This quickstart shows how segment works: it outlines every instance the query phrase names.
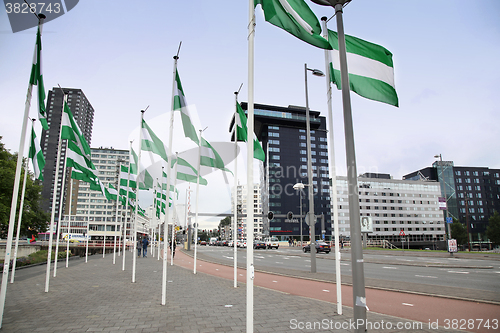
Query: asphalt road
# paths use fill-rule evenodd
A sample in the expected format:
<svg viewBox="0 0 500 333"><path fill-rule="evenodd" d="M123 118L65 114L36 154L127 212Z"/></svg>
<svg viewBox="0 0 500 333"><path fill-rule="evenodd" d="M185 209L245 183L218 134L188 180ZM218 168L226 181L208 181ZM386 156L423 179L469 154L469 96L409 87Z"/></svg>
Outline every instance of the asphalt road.
<svg viewBox="0 0 500 333"><path fill-rule="evenodd" d="M395 254L364 254L364 260L365 278L369 278L414 284L422 284L470 289L496 293L500 292L500 261L496 260L469 258L443 257L435 257L421 256L417 252L414 256L408 252L404 256ZM254 250L254 261L256 268L277 267L307 272L310 271L310 254L304 254L297 248L281 248L277 250ZM226 261L230 265L233 261L233 248L223 247L201 246L197 249L203 254L216 259ZM317 272L326 273L335 273L335 267L334 254L317 253ZM342 275L351 276L350 253L342 253L341 268ZM245 249L238 249L238 264L244 264L246 260L246 253Z"/></svg>

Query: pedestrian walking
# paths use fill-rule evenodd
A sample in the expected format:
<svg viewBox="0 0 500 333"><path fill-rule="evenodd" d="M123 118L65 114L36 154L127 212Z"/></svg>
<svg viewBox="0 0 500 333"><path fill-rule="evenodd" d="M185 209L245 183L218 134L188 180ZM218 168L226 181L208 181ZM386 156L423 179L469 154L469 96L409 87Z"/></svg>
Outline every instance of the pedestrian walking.
<svg viewBox="0 0 500 333"><path fill-rule="evenodd" d="M147 257L147 248L149 244L149 241L147 237L144 237L142 241L143 257Z"/></svg>
<svg viewBox="0 0 500 333"><path fill-rule="evenodd" d="M176 242L173 243L173 247L172 248L172 243L171 240L169 246L172 252L173 249L172 255L174 259L175 258Z"/></svg>

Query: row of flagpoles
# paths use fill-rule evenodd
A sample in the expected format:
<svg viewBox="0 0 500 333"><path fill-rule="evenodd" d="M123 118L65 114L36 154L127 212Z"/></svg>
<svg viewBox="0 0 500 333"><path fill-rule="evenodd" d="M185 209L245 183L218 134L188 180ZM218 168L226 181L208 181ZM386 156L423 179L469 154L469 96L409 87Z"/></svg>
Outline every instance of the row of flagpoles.
<svg viewBox="0 0 500 333"><path fill-rule="evenodd" d="M333 151L333 127L331 99L331 82L341 89L344 108L348 169L355 177L356 171L349 91L352 90L361 96L395 106L399 103L395 89L392 54L381 46L350 36L343 36L342 9L349 1L315 0L318 4L335 6L338 33L327 29L325 20L322 32L318 19L303 0L254 0L249 0L248 51L248 101L247 118L236 100L235 122L235 141L247 141L247 186L253 185L253 158L265 159L264 153L257 140L248 139L248 133L254 133L254 61L255 5L260 4L264 12L265 20L289 32L303 41L325 50L325 63L328 68L327 83L330 143L330 176L335 177L335 162ZM127 208L131 198L135 213L133 234L137 235L136 225L138 216L143 211L139 206L139 191L158 187L161 192L158 205L155 197L154 209L158 209L164 213L164 242L168 240L169 209L166 204L168 198L170 207L170 192L175 192L175 184L170 184L174 173L174 183L178 180L197 183L196 206L199 199L199 186L208 184L199 174L202 166L228 171L221 157L208 141L202 137L203 130L196 130L192 123L177 68L179 53L174 58L171 117L169 127L169 138L166 146L156 135L144 120L144 110L141 114L138 155L130 145L131 158L129 167L122 166L120 175L127 173L126 181L120 176L118 188L106 187L100 182L91 159L90 148L64 100L56 170L59 175L61 148L65 139L66 151L64 166L72 169L71 178L88 182L92 190L99 191L109 200L121 201ZM39 22L32 69L25 107L11 209L2 283L0 294L0 328L3 315L17 204L26 133L33 86L38 85L39 120L46 131L48 126L45 116L45 97L41 59L41 35L44 16L38 14ZM179 110L185 136L197 145L199 154L196 168L172 152L174 112ZM354 282L353 296L355 307L355 319L366 319L366 299L364 293L364 280L362 250L355 248L352 255ZM253 246L247 246L247 332L253 332ZM356 198L355 178L348 177L350 195L351 238L355 239L359 234L359 204ZM32 128L32 144L29 155L33 162L36 177L40 177L44 162ZM54 190L50 229L45 292L48 292L53 235L55 216L56 190ZM162 166L161 175L141 162L142 151L148 152L151 165L160 161ZM162 305L166 304L167 255L163 252ZM253 210L247 210L247 239L253 240ZM336 209L334 209L335 237L336 249L338 249L338 225ZM340 288L340 256L337 252L337 287ZM198 211L196 207L195 224L195 240L197 239ZM196 274L197 245L195 241L194 262L194 273ZM253 191L247 191L247 202L253 202ZM135 282L135 271L136 261L134 255L132 282ZM162 184L153 184L155 177L162 180ZM336 298L341 299L338 288ZM59 215L58 236L61 223ZM59 186L57 177L54 187ZM134 240L134 251L138 244ZM351 66L347 72L347 62Z"/></svg>

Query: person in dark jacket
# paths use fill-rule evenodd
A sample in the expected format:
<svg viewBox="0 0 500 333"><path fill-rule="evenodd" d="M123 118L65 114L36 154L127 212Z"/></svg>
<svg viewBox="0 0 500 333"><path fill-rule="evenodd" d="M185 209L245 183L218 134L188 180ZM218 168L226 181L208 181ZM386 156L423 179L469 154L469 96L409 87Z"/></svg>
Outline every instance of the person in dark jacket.
<svg viewBox="0 0 500 333"><path fill-rule="evenodd" d="M149 244L148 238L146 237L144 237L142 241L143 255L143 257L147 257L147 248Z"/></svg>

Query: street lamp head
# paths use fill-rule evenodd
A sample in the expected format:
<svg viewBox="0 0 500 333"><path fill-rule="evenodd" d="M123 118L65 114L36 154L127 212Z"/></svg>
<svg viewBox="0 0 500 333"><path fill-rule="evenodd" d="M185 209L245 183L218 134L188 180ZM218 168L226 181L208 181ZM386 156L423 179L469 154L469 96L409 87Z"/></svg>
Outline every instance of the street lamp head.
<svg viewBox="0 0 500 333"><path fill-rule="evenodd" d="M352 1L350 0L310 0L313 2L320 5L329 6L333 6L333 7L338 4L344 5L345 4L348 2Z"/></svg>
<svg viewBox="0 0 500 333"><path fill-rule="evenodd" d="M440 158L441 156L441 154L436 154L438 155L434 155L434 158Z"/></svg>
<svg viewBox="0 0 500 333"><path fill-rule="evenodd" d="M326 75L320 70L316 69L314 69L313 71L312 69L312 74L316 76L323 77Z"/></svg>
<svg viewBox="0 0 500 333"><path fill-rule="evenodd" d="M297 190L301 190L305 188L305 185L302 183L295 183L297 184L293 185L293 189Z"/></svg>

